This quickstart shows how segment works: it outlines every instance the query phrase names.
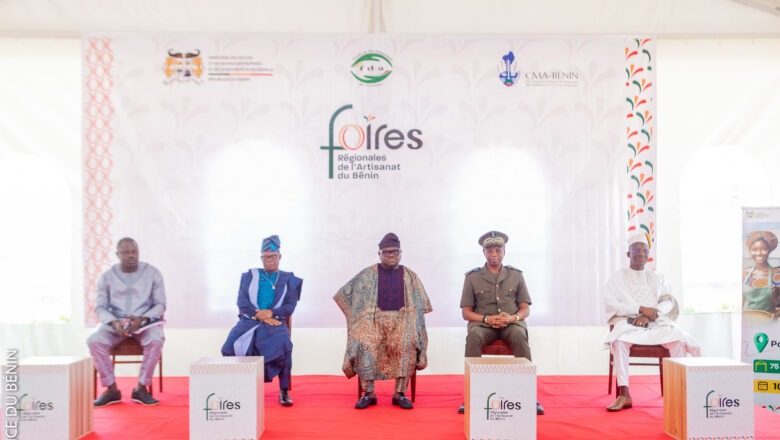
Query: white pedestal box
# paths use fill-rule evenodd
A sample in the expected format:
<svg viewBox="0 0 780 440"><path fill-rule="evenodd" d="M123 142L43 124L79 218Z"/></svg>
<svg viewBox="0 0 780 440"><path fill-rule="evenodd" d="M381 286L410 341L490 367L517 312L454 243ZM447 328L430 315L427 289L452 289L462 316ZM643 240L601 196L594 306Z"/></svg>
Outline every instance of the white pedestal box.
<svg viewBox="0 0 780 440"><path fill-rule="evenodd" d="M190 392L189 417L190 439L247 439L258 440L264 431L264 405L263 382L264 378L263 357L215 357L200 359L191 364L189 382Z"/></svg>
<svg viewBox="0 0 780 440"><path fill-rule="evenodd" d="M706 439L753 440L754 433L753 373L750 365L726 358L688 357L684 358L665 358L663 363L664 415L664 432L677 440Z"/></svg>
<svg viewBox="0 0 780 440"><path fill-rule="evenodd" d="M536 366L525 358L503 357L465 358L465 434L468 439L536 439Z"/></svg>
<svg viewBox="0 0 780 440"><path fill-rule="evenodd" d="M4 419L18 421L18 440L52 439L77 439L91 432L93 427L93 405L94 387L92 379L93 364L91 357L51 356L53 357L33 357L22 359L18 364L16 370L18 374L18 390L4 390L3 403L15 402L16 417L4 417ZM7 367L14 367L10 364L3 369L4 373Z"/></svg>

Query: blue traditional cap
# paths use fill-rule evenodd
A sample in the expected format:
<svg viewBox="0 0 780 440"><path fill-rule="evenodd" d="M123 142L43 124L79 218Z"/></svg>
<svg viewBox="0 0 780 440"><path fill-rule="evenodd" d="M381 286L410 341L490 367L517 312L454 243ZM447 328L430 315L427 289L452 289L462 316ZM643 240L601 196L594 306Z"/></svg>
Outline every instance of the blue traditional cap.
<svg viewBox="0 0 780 440"><path fill-rule="evenodd" d="M478 240L479 244L483 247L493 247L498 246L503 247L508 241L508 236L504 233L497 231L491 231L482 235Z"/></svg>
<svg viewBox="0 0 780 440"><path fill-rule="evenodd" d="M264 238L263 237L261 251L266 252L274 252L280 250L280 239L278 235L272 235L268 237Z"/></svg>
<svg viewBox="0 0 780 440"><path fill-rule="evenodd" d="M397 235L391 232L385 235L382 239L378 245L380 250L388 248L400 248L400 241Z"/></svg>

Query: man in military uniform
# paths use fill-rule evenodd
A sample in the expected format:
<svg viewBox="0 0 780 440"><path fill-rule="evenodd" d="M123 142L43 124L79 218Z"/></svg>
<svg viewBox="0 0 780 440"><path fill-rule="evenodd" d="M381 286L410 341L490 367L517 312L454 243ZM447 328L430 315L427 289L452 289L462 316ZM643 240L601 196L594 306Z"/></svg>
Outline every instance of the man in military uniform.
<svg viewBox="0 0 780 440"><path fill-rule="evenodd" d="M529 316L531 300L521 270L502 264L505 253L505 245L508 241L508 236L502 232L491 231L479 237L479 243L483 248L486 264L472 270L466 274L460 305L464 320L468 321L468 330L465 351L465 357L481 357L482 348L497 339L501 339L511 347L515 357L524 357L531 361L531 355L525 318ZM545 414L542 406L537 402L537 415ZM462 404L458 412L463 413L465 408Z"/></svg>

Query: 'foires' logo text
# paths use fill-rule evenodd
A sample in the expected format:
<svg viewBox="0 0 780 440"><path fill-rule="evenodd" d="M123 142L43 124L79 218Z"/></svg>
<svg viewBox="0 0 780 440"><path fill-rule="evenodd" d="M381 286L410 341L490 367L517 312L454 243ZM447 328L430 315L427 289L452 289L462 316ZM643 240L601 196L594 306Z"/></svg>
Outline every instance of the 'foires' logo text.
<svg viewBox="0 0 780 440"><path fill-rule="evenodd" d="M504 420L513 417L513 412L522 410L522 406L521 402L504 400L503 398L492 398L498 394L494 392L488 395L485 409L486 411L486 420Z"/></svg>
<svg viewBox="0 0 780 440"><path fill-rule="evenodd" d="M35 397L29 397L28 394L24 394L18 397L18 403L16 409L21 421L34 421L44 419L46 418L49 411L53 411L55 407L54 403L50 401L43 401L39 400Z"/></svg>
<svg viewBox="0 0 780 440"><path fill-rule="evenodd" d="M389 153L394 153L401 149L418 150L423 147L422 130L415 128L405 130L394 128L385 123L375 122L377 117L373 115L362 116L362 122L353 112L345 113L353 108L352 104L347 104L336 110L330 118L328 133L328 144L319 147L329 152L328 179L334 179L334 170L338 170L337 179L370 180L379 179L381 173L401 172L401 163L391 161ZM338 151L343 151L343 153L333 154Z"/></svg>
<svg viewBox="0 0 780 440"><path fill-rule="evenodd" d="M722 418L732 414L732 409L740 407L740 403L739 399L731 398L720 395L715 395L715 391L711 390L705 397L705 418Z"/></svg>
<svg viewBox="0 0 780 440"><path fill-rule="evenodd" d="M212 393L207 396L204 409L207 422L208 421L219 421L228 419L233 417L233 411L239 410L241 409L241 405L240 401L231 401L218 397L214 397L217 393Z"/></svg>

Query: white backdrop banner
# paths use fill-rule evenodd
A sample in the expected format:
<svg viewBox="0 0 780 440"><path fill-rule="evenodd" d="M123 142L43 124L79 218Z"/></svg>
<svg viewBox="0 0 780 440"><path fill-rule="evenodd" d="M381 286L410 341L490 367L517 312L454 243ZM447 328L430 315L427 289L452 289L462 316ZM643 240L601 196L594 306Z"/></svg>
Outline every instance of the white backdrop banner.
<svg viewBox="0 0 780 440"><path fill-rule="evenodd" d="M780 235L780 207L770 208L743 208L742 299L742 361L752 366L755 403L780 414L780 323L777 319L780 315L780 259L771 253L776 249Z"/></svg>
<svg viewBox="0 0 780 440"><path fill-rule="evenodd" d="M169 301L166 317L174 327L230 326L236 318L236 296L241 272L259 265L260 238L277 233L282 239L282 267L305 280L294 326L339 327L345 323L331 296L360 269L377 262L377 243L386 232L398 233L404 250L402 263L416 271L427 288L435 312L427 316L430 326L463 326L459 305L464 273L485 263L476 239L487 230L502 230L510 236L504 263L523 269L533 301L530 322L545 325L590 325L604 323L600 291L611 271L625 264L625 231L640 228L654 237L655 109L653 39L629 37L574 37L354 35L297 36L218 35L214 36L93 34L84 36L84 86L85 296L90 320L96 279L115 260L114 243L125 235L138 240L142 259L159 267L165 278Z"/></svg>

